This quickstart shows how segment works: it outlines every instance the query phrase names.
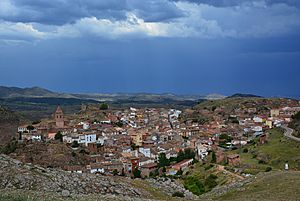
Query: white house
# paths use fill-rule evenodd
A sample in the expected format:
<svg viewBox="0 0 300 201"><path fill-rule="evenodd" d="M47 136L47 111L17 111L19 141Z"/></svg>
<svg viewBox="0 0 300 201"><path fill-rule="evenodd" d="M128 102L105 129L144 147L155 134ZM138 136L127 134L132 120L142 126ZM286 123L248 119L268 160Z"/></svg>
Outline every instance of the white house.
<svg viewBox="0 0 300 201"><path fill-rule="evenodd" d="M18 132L28 132L27 125L23 126L19 126L18 128Z"/></svg>
<svg viewBox="0 0 300 201"><path fill-rule="evenodd" d="M204 144L200 143L199 142L196 146L198 156L203 160L208 154L209 146L209 145Z"/></svg>
<svg viewBox="0 0 300 201"><path fill-rule="evenodd" d="M254 117L253 120L255 123L262 123L263 121L263 119L259 117Z"/></svg>
<svg viewBox="0 0 300 201"><path fill-rule="evenodd" d="M90 171L92 174L103 173L105 172L103 167L99 165L92 165Z"/></svg>
<svg viewBox="0 0 300 201"><path fill-rule="evenodd" d="M85 134L84 137L85 142L84 142L86 146L90 143L95 143L97 141L97 137L96 134Z"/></svg>
<svg viewBox="0 0 300 201"><path fill-rule="evenodd" d="M150 148L145 148L141 147L140 149L139 147L139 152L141 153L146 157L150 158L151 156L151 152Z"/></svg>
<svg viewBox="0 0 300 201"><path fill-rule="evenodd" d="M260 126L255 126L254 128L253 126L251 130L255 132L262 132L263 130L264 129Z"/></svg>

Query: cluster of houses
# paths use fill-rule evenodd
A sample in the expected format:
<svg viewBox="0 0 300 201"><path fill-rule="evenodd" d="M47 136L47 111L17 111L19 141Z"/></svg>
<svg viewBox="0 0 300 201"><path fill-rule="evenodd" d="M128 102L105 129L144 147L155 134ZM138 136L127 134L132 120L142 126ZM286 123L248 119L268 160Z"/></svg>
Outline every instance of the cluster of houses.
<svg viewBox="0 0 300 201"><path fill-rule="evenodd" d="M52 119L35 125L25 125L18 128L20 140L45 141L53 141L56 137L57 133L61 133L63 143L69 144L71 148L75 150L84 147L89 153L89 163L84 166L77 166L65 164L62 168L68 171L81 173L85 172L107 174L130 174L137 169L141 171L143 176L149 176L153 171L157 171L158 167L158 159L160 154L164 153L167 159L176 158L180 150L189 149L195 151L197 160L205 160L210 151L214 151L216 155L216 163L227 161L229 165L237 165L239 162L239 155L226 155L226 150L245 145L254 138L259 137L262 144L267 141L266 131L272 128L288 122L295 113L300 111L299 104L292 103L279 109L269 108L268 110L258 111L255 106L234 109L230 114L223 113L226 108L219 107L211 111L207 109L200 111L203 114L211 117L210 121L203 123L192 121L187 121L183 122L179 120L182 111L174 109L156 108L130 108L122 110L111 110L107 111L105 117L99 120L89 120L84 115L75 119L69 119L65 117L61 108L57 107ZM187 168L192 164L194 159L187 159L178 163L174 163L167 167L167 174L172 175L176 174L179 170L183 170ZM230 135L230 140L224 141L222 134ZM226 145L220 148L220 144Z"/></svg>

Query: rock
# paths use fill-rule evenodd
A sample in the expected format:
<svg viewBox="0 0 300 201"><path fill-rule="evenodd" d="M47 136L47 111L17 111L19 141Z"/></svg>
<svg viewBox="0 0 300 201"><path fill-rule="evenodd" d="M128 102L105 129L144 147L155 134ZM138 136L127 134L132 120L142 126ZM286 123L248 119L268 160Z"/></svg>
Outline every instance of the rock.
<svg viewBox="0 0 300 201"><path fill-rule="evenodd" d="M63 197L69 197L70 196L70 192L67 190L63 190L61 194L62 194Z"/></svg>

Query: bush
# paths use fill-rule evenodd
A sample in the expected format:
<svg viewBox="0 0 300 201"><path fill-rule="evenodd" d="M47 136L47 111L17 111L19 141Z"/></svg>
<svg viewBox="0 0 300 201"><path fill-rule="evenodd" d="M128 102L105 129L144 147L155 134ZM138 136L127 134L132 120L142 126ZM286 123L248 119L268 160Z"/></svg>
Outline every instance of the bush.
<svg viewBox="0 0 300 201"><path fill-rule="evenodd" d="M58 132L57 132L55 136L55 140L58 140L62 142L63 140L63 136L60 131Z"/></svg>
<svg viewBox="0 0 300 201"><path fill-rule="evenodd" d="M209 190L210 190L219 184L216 182L217 176L213 174L210 174L205 180L204 184L208 189Z"/></svg>
<svg viewBox="0 0 300 201"><path fill-rule="evenodd" d="M113 173L114 176L118 175L118 170L116 169L114 169L112 173Z"/></svg>
<svg viewBox="0 0 300 201"><path fill-rule="evenodd" d="M107 110L109 108L108 104L104 103L103 102L100 106L100 110Z"/></svg>
<svg viewBox="0 0 300 201"><path fill-rule="evenodd" d="M261 160L258 161L259 164L266 164L266 161L265 161L261 159Z"/></svg>
<svg viewBox="0 0 300 201"><path fill-rule="evenodd" d="M5 145L1 151L1 152L5 154L9 154L15 152L15 151L17 148L17 142L16 140L12 140L12 141Z"/></svg>
<svg viewBox="0 0 300 201"><path fill-rule="evenodd" d="M244 148L243 151L243 153L248 153L249 150L246 148Z"/></svg>
<svg viewBox="0 0 300 201"><path fill-rule="evenodd" d="M207 166L206 165L205 170L208 170L214 167L214 166L215 165L211 164Z"/></svg>
<svg viewBox="0 0 300 201"><path fill-rule="evenodd" d="M35 129L35 127L31 125L28 125L27 128L27 130L31 131Z"/></svg>
<svg viewBox="0 0 300 201"><path fill-rule="evenodd" d="M133 170L133 174L134 178L141 178L141 171L137 168L136 168Z"/></svg>
<svg viewBox="0 0 300 201"><path fill-rule="evenodd" d="M84 154L88 155L90 153L88 152L84 149L82 149L78 152L81 154L86 155Z"/></svg>
<svg viewBox="0 0 300 201"><path fill-rule="evenodd" d="M184 197L184 193L177 191L173 193L172 196L175 197Z"/></svg>
<svg viewBox="0 0 300 201"><path fill-rule="evenodd" d="M267 167L265 170L265 172L270 172L272 169L272 167Z"/></svg>
<svg viewBox="0 0 300 201"><path fill-rule="evenodd" d="M165 153L161 153L159 156L158 161L158 166L161 167L169 166L170 164L169 158L168 160Z"/></svg>
<svg viewBox="0 0 300 201"><path fill-rule="evenodd" d="M211 163L216 163L216 159L217 160L215 152L213 150L212 155Z"/></svg>
<svg viewBox="0 0 300 201"><path fill-rule="evenodd" d="M184 187L196 195L200 195L204 193L205 193L205 188L203 184L200 179L197 178L192 176L190 176L186 178L184 182Z"/></svg>
<svg viewBox="0 0 300 201"><path fill-rule="evenodd" d="M71 146L72 148L76 148L80 146L79 145L78 141L73 141L72 145Z"/></svg>

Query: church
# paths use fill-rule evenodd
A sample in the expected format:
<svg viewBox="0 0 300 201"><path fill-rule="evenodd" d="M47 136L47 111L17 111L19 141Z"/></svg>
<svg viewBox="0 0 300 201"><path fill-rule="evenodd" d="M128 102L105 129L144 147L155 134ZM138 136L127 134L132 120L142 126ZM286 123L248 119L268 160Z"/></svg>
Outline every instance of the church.
<svg viewBox="0 0 300 201"><path fill-rule="evenodd" d="M65 124L64 123L64 115L62 110L60 106L58 106L56 110L54 115L55 119L55 122L56 128L64 128Z"/></svg>

